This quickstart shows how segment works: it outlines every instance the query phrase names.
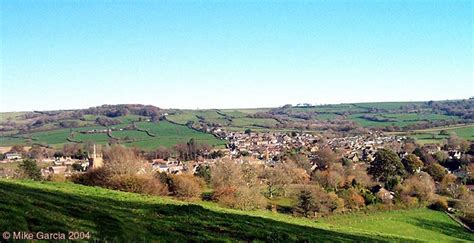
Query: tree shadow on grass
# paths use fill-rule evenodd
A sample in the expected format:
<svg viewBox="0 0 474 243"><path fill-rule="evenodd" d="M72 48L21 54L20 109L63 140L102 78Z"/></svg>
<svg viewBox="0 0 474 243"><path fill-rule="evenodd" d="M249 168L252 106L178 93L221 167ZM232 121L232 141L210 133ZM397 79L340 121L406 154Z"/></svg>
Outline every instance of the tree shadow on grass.
<svg viewBox="0 0 474 243"><path fill-rule="evenodd" d="M107 197L101 197L90 195L80 195L44 189L33 188L22 185L0 181L0 230L9 231L52 232L83 231L90 231L95 239L115 241L220 241L224 240L237 241L265 241L269 242L318 241L398 241L407 241L402 238L389 238L373 235L350 234L286 223L264 218L212 211L197 205L180 205L117 200Z"/></svg>
<svg viewBox="0 0 474 243"><path fill-rule="evenodd" d="M434 220L418 218L413 218L414 222L413 225L422 228L429 230L459 239L460 240L467 240L473 242L474 242L474 235L464 228L456 223L452 224L444 222Z"/></svg>

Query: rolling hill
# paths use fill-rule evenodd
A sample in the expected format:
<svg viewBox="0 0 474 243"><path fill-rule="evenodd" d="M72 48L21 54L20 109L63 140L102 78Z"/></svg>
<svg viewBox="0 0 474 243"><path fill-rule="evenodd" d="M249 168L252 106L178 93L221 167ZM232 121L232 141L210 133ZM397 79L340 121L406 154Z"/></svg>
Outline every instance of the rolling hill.
<svg viewBox="0 0 474 243"><path fill-rule="evenodd" d="M57 148L68 142L104 144L114 142L149 150L162 146L170 147L176 144L185 142L192 138L199 142L221 147L225 142L205 132L214 127L221 127L230 131L243 131L249 129L256 131L303 131L317 133L325 131L338 132L354 131L358 128L377 129L409 136L423 143L439 143L445 140L448 136L436 134L443 129L473 142L474 136L472 129L474 122L474 99L462 100L427 102L388 102L321 105L316 106L306 105L294 106L288 105L276 108L231 109L183 110L172 109L167 111L153 106L135 105L106 105L79 110L22 112L14 112L0 113L0 146L11 146L16 144L31 145L35 144ZM86 133L87 131L112 129L109 133L103 132Z"/></svg>

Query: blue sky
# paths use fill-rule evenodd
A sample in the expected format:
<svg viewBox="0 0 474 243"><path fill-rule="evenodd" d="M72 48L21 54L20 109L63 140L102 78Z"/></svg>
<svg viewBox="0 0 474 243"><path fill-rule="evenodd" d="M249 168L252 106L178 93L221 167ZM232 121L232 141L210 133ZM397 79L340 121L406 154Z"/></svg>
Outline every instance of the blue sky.
<svg viewBox="0 0 474 243"><path fill-rule="evenodd" d="M289 103L330 103L376 101L436 100L466 98L474 95L473 66L473 3L468 1L227 1L22 1L2 0L1 5L1 68L0 72L1 84L0 111L7 111L82 108L104 104L131 103L150 104L165 108L227 108L280 106Z"/></svg>

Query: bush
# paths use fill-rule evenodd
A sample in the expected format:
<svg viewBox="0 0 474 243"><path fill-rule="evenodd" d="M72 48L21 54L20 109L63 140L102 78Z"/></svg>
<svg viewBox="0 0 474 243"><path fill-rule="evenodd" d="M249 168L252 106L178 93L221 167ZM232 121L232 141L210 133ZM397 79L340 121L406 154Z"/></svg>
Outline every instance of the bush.
<svg viewBox="0 0 474 243"><path fill-rule="evenodd" d="M293 210L296 215L301 215L307 217L311 217L322 216L327 215L335 211L339 211L344 209L344 199L340 198L333 192L328 193L318 186L304 186L299 192L297 196L297 203Z"/></svg>
<svg viewBox="0 0 474 243"><path fill-rule="evenodd" d="M340 197L344 199L346 206L346 208L351 209L358 209L365 206L365 201L364 197L360 195L358 191L354 188L351 188L340 192Z"/></svg>
<svg viewBox="0 0 474 243"><path fill-rule="evenodd" d="M53 174L49 174L47 178L46 179L47 181L58 182L66 182L67 180L65 176L63 175Z"/></svg>
<svg viewBox="0 0 474 243"><path fill-rule="evenodd" d="M244 186L237 187L227 186L216 188L214 195L214 199L217 200L220 205L227 207L245 210L251 210L265 208L266 204L265 198L260 192L257 188L251 188Z"/></svg>
<svg viewBox="0 0 474 243"><path fill-rule="evenodd" d="M83 174L77 174L72 176L71 179L74 183L79 184L90 186L110 187L109 186L109 181L112 176L112 174L109 170L104 167L99 167L101 168L92 169L87 172Z"/></svg>
<svg viewBox="0 0 474 243"><path fill-rule="evenodd" d="M166 185L162 184L159 180L147 175L135 175L122 175L111 177L109 188L122 191L152 195L167 195L168 191Z"/></svg>
<svg viewBox="0 0 474 243"><path fill-rule="evenodd" d="M26 178L34 180L40 180L42 179L41 170L38 166L35 160L25 159L27 160L23 160L19 165L19 169L23 178Z"/></svg>
<svg viewBox="0 0 474 243"><path fill-rule="evenodd" d="M435 184L431 176L423 172L418 175L414 175L404 181L401 187L398 187L400 194L404 196L417 197L420 203L429 201L433 196L435 192Z"/></svg>
<svg viewBox="0 0 474 243"><path fill-rule="evenodd" d="M445 197L441 197L441 196L436 199L435 200L430 206L430 208L441 211L446 211L448 209L448 205L447 198Z"/></svg>
<svg viewBox="0 0 474 243"><path fill-rule="evenodd" d="M204 183L202 179L188 174L183 174L179 175L171 175L172 185L170 188L171 193L175 196L181 199L195 199L200 197L202 192L203 185Z"/></svg>
<svg viewBox="0 0 474 243"><path fill-rule="evenodd" d="M209 165L200 165L196 168L196 172L195 175L202 178L207 182L205 183L210 183L211 181L211 169Z"/></svg>
<svg viewBox="0 0 474 243"><path fill-rule="evenodd" d="M92 169L87 172L82 174L78 174L71 176L71 181L75 183L90 186L98 186L115 190L153 195L167 195L168 192L166 184L161 183L159 179L149 175L131 174L113 175L105 166L100 168Z"/></svg>
<svg viewBox="0 0 474 243"><path fill-rule="evenodd" d="M441 181L443 178L447 173L445 168L437 163L434 163L426 167L426 169L425 169L428 174L432 176L435 181Z"/></svg>
<svg viewBox="0 0 474 243"><path fill-rule="evenodd" d="M266 205L266 201L259 191L254 188L244 187L242 187L237 190L235 199L236 199L234 207L239 209L246 210L263 209Z"/></svg>

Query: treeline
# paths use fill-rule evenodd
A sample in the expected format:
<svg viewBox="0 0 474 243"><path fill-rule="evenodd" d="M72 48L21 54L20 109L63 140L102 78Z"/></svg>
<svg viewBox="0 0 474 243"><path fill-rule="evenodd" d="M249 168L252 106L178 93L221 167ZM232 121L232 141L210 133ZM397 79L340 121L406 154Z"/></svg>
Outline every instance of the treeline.
<svg viewBox="0 0 474 243"><path fill-rule="evenodd" d="M86 121L83 117L85 115L90 115L103 116L96 118L95 123L103 126L107 126L120 124L120 120L114 118L127 115L136 115L150 117L150 120L157 121L161 119L164 112L163 110L157 107L149 105L129 104L124 105L105 105L79 110L40 111L30 112L23 115L24 121L17 122L9 119L0 123L0 131L12 131L17 130L21 133L26 133L32 130L40 130L45 124L58 123L58 128L73 128L81 126L79 120Z"/></svg>
<svg viewBox="0 0 474 243"><path fill-rule="evenodd" d="M431 101L427 102L427 105L433 109L433 111L438 111L447 115L459 116L463 119L472 120L474 120L474 99L470 97L470 99L459 100L445 101Z"/></svg>
<svg viewBox="0 0 474 243"><path fill-rule="evenodd" d="M164 113L162 109L151 105L129 104L122 104L120 105L104 105L76 111L82 115L101 115L109 117L117 117L129 115L137 115L151 117L158 117Z"/></svg>

